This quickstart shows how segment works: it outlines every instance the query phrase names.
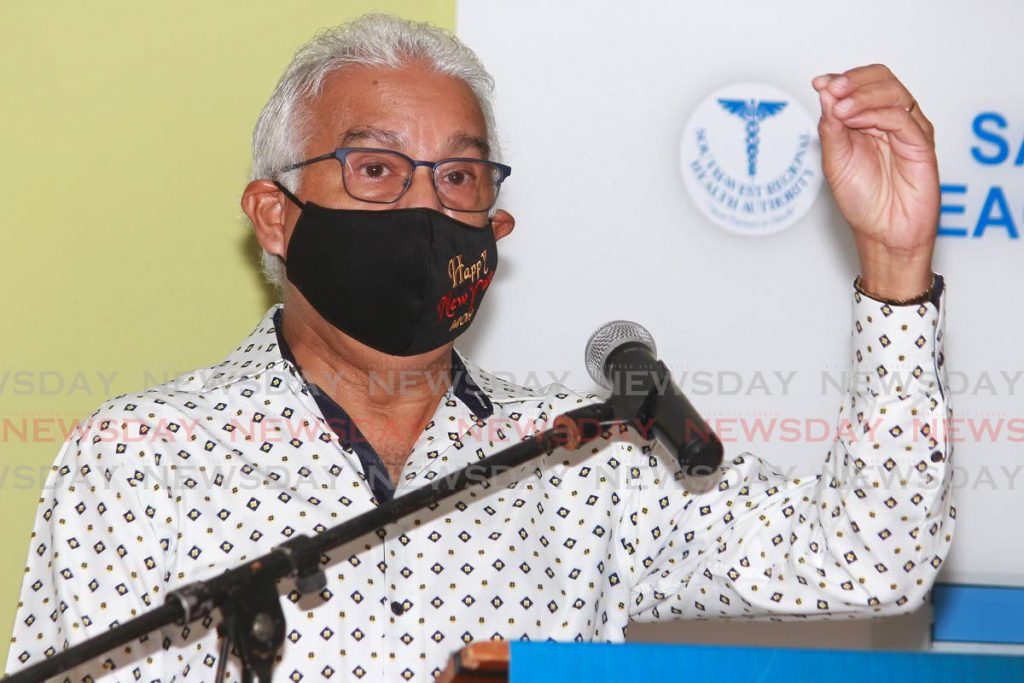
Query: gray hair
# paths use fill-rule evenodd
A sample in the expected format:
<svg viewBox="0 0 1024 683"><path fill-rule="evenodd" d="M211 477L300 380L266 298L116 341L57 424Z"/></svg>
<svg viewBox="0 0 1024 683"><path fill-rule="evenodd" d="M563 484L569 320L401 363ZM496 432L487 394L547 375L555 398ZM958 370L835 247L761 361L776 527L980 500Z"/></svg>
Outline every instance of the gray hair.
<svg viewBox="0 0 1024 683"><path fill-rule="evenodd" d="M335 27L322 30L297 51L259 116L253 133L251 179L275 178L292 192L298 191L298 170L282 173L278 169L300 161L310 132L305 115L308 102L320 94L325 78L335 70L351 65L360 65L396 68L413 63L423 63L439 73L459 78L469 86L478 101L487 129L492 159L500 158L492 105L493 81L474 53L451 32L426 23L415 22L384 14L369 14ZM283 281L283 262L279 257L263 250L260 264L266 280L279 289Z"/></svg>

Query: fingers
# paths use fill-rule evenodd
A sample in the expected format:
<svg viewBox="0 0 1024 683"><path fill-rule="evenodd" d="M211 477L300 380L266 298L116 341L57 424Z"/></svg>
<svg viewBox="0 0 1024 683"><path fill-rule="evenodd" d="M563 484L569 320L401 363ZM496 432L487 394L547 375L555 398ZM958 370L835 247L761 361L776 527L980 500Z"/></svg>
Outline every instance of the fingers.
<svg viewBox="0 0 1024 683"><path fill-rule="evenodd" d="M840 75L835 73L828 73L815 77L812 81L812 85L816 91L820 91L826 87L829 83Z"/></svg>
<svg viewBox="0 0 1024 683"><path fill-rule="evenodd" d="M914 97L885 65L876 64L852 69L840 74L826 74L813 79L812 84L819 94L826 93L834 98L831 114L842 121L861 116L864 112L885 108L893 108L899 110L913 109L910 114L919 127L929 138L933 138L934 130L932 125L915 102Z"/></svg>
<svg viewBox="0 0 1024 683"><path fill-rule="evenodd" d="M840 74L832 74L833 78L827 83L828 87L836 96L841 97L866 85L888 79L897 80L887 66L880 64L874 64L850 69Z"/></svg>
<svg viewBox="0 0 1024 683"><path fill-rule="evenodd" d="M904 109L908 108L912 104L913 99L909 92L895 79L886 79L865 84L855 90L841 89L839 93L835 92L835 88L829 86L829 92L838 98L833 110L834 114L840 118L846 118L855 116L866 110L890 107Z"/></svg>
<svg viewBox="0 0 1024 683"><path fill-rule="evenodd" d="M920 150L923 158L932 154L932 141L930 133L923 128L915 119L913 114L897 107L886 107L863 111L842 121L846 127L854 129L873 129L887 133L898 142Z"/></svg>

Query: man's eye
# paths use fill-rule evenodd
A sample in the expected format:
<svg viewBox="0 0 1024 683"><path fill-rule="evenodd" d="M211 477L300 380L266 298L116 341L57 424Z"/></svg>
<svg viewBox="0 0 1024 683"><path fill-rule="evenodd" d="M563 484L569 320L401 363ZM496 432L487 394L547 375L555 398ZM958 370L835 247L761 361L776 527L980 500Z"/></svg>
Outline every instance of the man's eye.
<svg viewBox="0 0 1024 683"><path fill-rule="evenodd" d="M455 185L460 185L472 182L472 176L468 171L462 170L453 170L445 174L445 180L448 184Z"/></svg>
<svg viewBox="0 0 1024 683"><path fill-rule="evenodd" d="M388 169L384 164L376 163L363 165L362 174L374 178L382 177L388 174Z"/></svg>

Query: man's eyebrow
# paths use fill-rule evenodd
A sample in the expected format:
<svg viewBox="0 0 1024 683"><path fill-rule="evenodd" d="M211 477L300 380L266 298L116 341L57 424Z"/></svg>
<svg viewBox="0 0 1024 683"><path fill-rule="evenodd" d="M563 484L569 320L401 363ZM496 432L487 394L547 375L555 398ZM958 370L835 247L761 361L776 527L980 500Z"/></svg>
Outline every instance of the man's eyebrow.
<svg viewBox="0 0 1024 683"><path fill-rule="evenodd" d="M385 147L401 150L405 148L405 140L403 136L396 132L369 126L357 126L349 129L342 134L338 141L338 147L346 147L365 144L369 142ZM463 131L458 131L449 136L447 143L447 148L452 153L460 153L468 149L476 149L483 158L489 158L490 148L486 139Z"/></svg>
<svg viewBox="0 0 1024 683"><path fill-rule="evenodd" d="M361 126L348 129L338 140L339 147L347 147L357 143L361 144L371 141L381 146L399 149L403 149L404 143L403 137L396 132L369 126Z"/></svg>
<svg viewBox="0 0 1024 683"><path fill-rule="evenodd" d="M447 148L453 151L459 151L468 148L474 148L479 151L483 158L489 158L490 148L487 139L461 131L460 131L452 134L449 138Z"/></svg>

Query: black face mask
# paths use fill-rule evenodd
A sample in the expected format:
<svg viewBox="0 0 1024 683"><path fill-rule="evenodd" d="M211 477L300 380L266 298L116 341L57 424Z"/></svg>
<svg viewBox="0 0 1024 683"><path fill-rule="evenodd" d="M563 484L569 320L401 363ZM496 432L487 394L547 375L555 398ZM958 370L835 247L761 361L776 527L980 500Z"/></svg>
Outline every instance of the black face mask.
<svg viewBox="0 0 1024 683"><path fill-rule="evenodd" d="M303 203L281 185L277 186L302 209L287 250L286 276L324 318L341 331L368 346L389 355L408 356L426 352L450 342L467 329L474 318L497 267L497 249L491 226L473 227L431 209L357 210L329 209L310 202Z"/></svg>

